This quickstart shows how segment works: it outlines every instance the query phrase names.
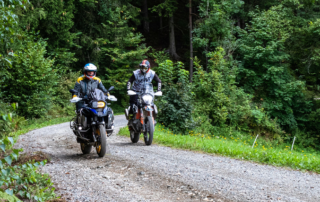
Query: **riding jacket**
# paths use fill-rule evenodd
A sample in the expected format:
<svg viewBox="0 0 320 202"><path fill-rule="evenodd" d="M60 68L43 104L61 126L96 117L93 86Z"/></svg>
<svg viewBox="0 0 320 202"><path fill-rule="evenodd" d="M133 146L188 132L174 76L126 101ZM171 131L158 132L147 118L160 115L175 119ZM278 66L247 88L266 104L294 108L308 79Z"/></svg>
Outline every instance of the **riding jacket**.
<svg viewBox="0 0 320 202"><path fill-rule="evenodd" d="M132 90L136 91L140 91L145 81L146 82L151 83L153 80L157 82L157 90L160 91L161 91L161 81L156 73L150 69L144 74L141 73L140 69L133 71L133 75L130 78L127 83L127 89L129 90L131 86L132 82L133 83L132 88Z"/></svg>
<svg viewBox="0 0 320 202"><path fill-rule="evenodd" d="M101 90L105 93L107 93L108 92L106 88L104 86L101 81L98 77L94 77L94 78L89 80L89 79L84 76L82 76L78 78L74 88L74 90L78 91L78 95L73 95L73 97L80 96L80 94L83 96L87 96L97 88Z"/></svg>

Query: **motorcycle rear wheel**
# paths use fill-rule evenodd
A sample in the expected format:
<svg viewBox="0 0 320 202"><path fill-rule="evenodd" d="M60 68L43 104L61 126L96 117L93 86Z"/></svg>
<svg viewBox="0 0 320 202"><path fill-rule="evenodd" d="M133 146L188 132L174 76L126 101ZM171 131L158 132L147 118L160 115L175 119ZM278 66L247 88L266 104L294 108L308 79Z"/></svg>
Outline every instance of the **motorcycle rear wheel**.
<svg viewBox="0 0 320 202"><path fill-rule="evenodd" d="M100 137L100 142L96 147L96 151L99 156L99 157L103 157L105 155L107 147L106 132L105 127L103 125L99 125L99 127L96 132L97 132L97 133Z"/></svg>
<svg viewBox="0 0 320 202"><path fill-rule="evenodd" d="M149 116L148 115L146 124L147 130L148 131L144 133L144 140L145 144L149 146L150 145L152 144L154 131L154 127L153 120L151 116Z"/></svg>
<svg viewBox="0 0 320 202"><path fill-rule="evenodd" d="M139 141L140 133L135 133L134 131L130 131L130 138L132 142L133 143L137 143Z"/></svg>
<svg viewBox="0 0 320 202"><path fill-rule="evenodd" d="M84 143L80 143L80 147L83 154L89 154L91 152L92 148L92 146L90 145L88 145Z"/></svg>

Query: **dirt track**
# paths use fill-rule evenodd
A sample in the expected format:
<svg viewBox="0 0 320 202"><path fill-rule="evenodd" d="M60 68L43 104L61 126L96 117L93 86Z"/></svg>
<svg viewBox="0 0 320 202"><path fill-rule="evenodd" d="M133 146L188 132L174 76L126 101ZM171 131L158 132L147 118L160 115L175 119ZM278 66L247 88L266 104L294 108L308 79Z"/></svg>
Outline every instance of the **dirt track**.
<svg viewBox="0 0 320 202"><path fill-rule="evenodd" d="M99 159L94 149L89 155L82 155L79 147L72 132L69 128L69 122L32 131L20 137L16 147L23 147L26 152L42 151L52 156L52 161L40 170L50 174L54 183L58 185L58 192L68 201L320 201L320 176L316 174L311 174L263 165L221 157L186 151L172 149L155 145L145 146L143 142L132 144L128 138L114 135L108 139L111 154ZM124 116L116 116L115 122L117 130L127 124Z"/></svg>

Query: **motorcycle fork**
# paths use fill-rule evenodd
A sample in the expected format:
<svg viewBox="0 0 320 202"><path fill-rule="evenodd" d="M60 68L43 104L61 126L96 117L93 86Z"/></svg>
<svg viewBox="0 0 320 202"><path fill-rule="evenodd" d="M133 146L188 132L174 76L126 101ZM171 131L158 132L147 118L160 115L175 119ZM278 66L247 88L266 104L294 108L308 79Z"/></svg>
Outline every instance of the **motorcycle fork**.
<svg viewBox="0 0 320 202"><path fill-rule="evenodd" d="M92 136L95 143L97 142L97 139L94 131L92 131ZM96 130L95 128L94 130Z"/></svg>
<svg viewBox="0 0 320 202"><path fill-rule="evenodd" d="M144 119L143 109L141 107L138 111L138 113L136 115L136 119L140 119L140 122L142 126L142 131L145 132L145 128Z"/></svg>
<svg viewBox="0 0 320 202"><path fill-rule="evenodd" d="M154 111L146 111L146 113L145 117L151 116L153 121L153 125L154 123Z"/></svg>
<svg viewBox="0 0 320 202"><path fill-rule="evenodd" d="M146 117L152 117L153 123L154 125L154 117L152 111L144 111L144 117L148 118ZM144 124L144 128L146 129L145 131L146 133L149 129L145 123Z"/></svg>
<svg viewBox="0 0 320 202"><path fill-rule="evenodd" d="M142 107L141 109L139 109L137 114L136 115L136 119L140 119L141 124L144 125L143 111Z"/></svg>
<svg viewBox="0 0 320 202"><path fill-rule="evenodd" d="M149 116L151 116L153 121L153 125L154 124L154 120L153 111L150 112L149 110L148 115Z"/></svg>

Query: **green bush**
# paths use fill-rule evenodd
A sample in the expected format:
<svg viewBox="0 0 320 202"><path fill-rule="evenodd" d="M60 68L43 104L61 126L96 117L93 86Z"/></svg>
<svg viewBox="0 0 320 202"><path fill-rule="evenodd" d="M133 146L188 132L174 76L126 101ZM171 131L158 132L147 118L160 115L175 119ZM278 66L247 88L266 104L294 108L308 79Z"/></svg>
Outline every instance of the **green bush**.
<svg viewBox="0 0 320 202"><path fill-rule="evenodd" d="M11 105L6 103L2 103L0 99L0 138L3 138L8 135L8 134L17 130L21 128L20 127L25 121L24 117L18 116L16 113L17 107L18 109L18 104L16 103L12 103Z"/></svg>
<svg viewBox="0 0 320 202"><path fill-rule="evenodd" d="M304 92L306 88L305 82L296 79L290 70L289 65L286 61L290 60L290 56L285 46L285 42L290 36L290 27L291 20L287 18L293 12L280 5L272 8L267 11L260 12L258 11L249 13L252 18L251 25L240 32L240 37L239 41L240 45L239 50L242 62L239 69L240 73L238 79L246 92L254 95L254 102L265 109L266 113L272 118L278 118L277 121L286 131L294 131L298 126L307 122L307 116L311 111L311 102L307 100Z"/></svg>
<svg viewBox="0 0 320 202"><path fill-rule="evenodd" d="M228 61L224 59L225 53L223 48L219 47L216 51L208 54L210 58L209 63L208 70L204 71L202 67L196 59L195 62L196 70L194 74L193 85L192 91L195 92L196 114L208 116L206 119L213 125L233 124L234 125L243 123L245 119L251 116L250 113L251 108L250 105L250 98L253 96L244 93L242 89L238 88L235 81L237 74L237 67L233 60Z"/></svg>
<svg viewBox="0 0 320 202"><path fill-rule="evenodd" d="M236 85L236 78L238 74L238 63L231 58L225 59L226 54L223 48L219 47L214 52L208 53L210 59L208 70L204 71L197 59L195 62L196 70L194 74L192 92L195 92L195 110L194 117L199 126L196 131L203 133L214 133L217 131L217 127L224 128L228 128L235 127L240 130L248 132L267 136L267 137L272 139L283 133L276 121L271 120L264 109L252 102L253 95L244 92L244 90Z"/></svg>
<svg viewBox="0 0 320 202"><path fill-rule="evenodd" d="M16 55L13 59L12 66L15 67L10 70L11 77L6 79L6 83L1 87L4 91L3 95L7 100L9 102L15 102L19 103L18 113L27 117L39 117L44 115L52 106L52 95L54 91L53 87L58 83L57 75L53 66L54 60L45 57L46 51L46 42L40 38L34 42L34 37L26 37L22 42L22 44L19 49L15 53Z"/></svg>
<svg viewBox="0 0 320 202"><path fill-rule="evenodd" d="M0 140L0 147L1 149L0 154L6 154L4 156L0 155L0 185L1 187L0 192L4 192L10 195L15 195L19 194L21 196L29 199L33 201L44 201L56 198L54 191L53 184L50 180L47 174L43 175L35 170L40 166L45 165L46 161L43 161L39 163L30 162L20 165L12 166L12 162L18 159L19 153L21 150L17 149L13 149L11 153L5 153L8 149L13 147L14 141L12 137L6 137ZM33 188L36 182L38 188L36 189Z"/></svg>
<svg viewBox="0 0 320 202"><path fill-rule="evenodd" d="M189 130L193 128L195 124L192 118L193 104L191 93L191 86L188 81L188 73L184 69L183 63L179 62L175 64L171 60L167 60L163 63L160 63L157 69L157 73L158 73L163 85L162 92L163 90L163 96L159 98L160 101L156 103L158 107L159 111L159 116L158 121L171 129L176 132L186 133Z"/></svg>
<svg viewBox="0 0 320 202"><path fill-rule="evenodd" d="M81 76L80 72L71 72L67 73L63 73L62 75L59 75L59 80L58 78L56 85L52 87L54 91L52 95L52 100L53 104L49 111L47 112L46 116L49 118L54 117L58 117L64 115L73 115L75 110L75 105L69 101L72 97L70 92L68 90L73 89L77 79L78 78L80 74Z"/></svg>

